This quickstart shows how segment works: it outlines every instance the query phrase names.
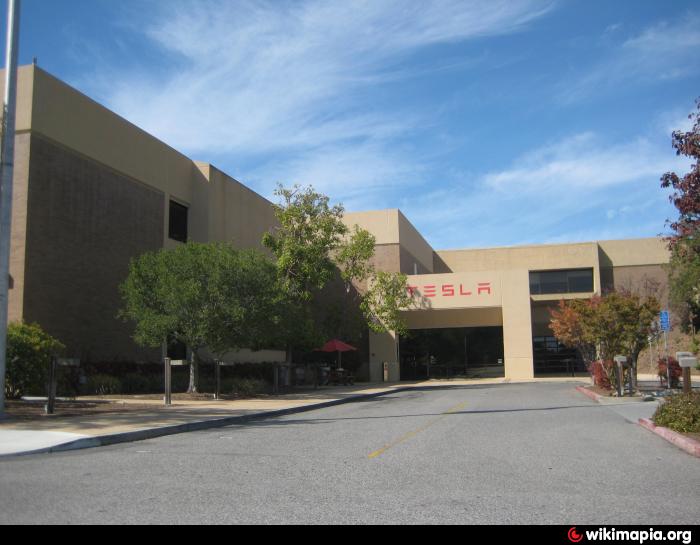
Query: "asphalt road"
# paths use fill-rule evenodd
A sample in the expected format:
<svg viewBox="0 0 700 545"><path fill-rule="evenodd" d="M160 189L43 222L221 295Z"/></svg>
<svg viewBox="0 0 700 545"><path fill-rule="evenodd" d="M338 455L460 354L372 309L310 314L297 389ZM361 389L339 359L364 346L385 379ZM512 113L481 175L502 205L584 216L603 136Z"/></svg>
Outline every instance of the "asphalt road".
<svg viewBox="0 0 700 545"><path fill-rule="evenodd" d="M612 409L596 404L575 391L572 384L546 383L449 388L398 393L382 398L243 425L97 449L2 460L0 464L0 523L497 523L624 524L694 524L700 520L700 462L624 418Z"/></svg>

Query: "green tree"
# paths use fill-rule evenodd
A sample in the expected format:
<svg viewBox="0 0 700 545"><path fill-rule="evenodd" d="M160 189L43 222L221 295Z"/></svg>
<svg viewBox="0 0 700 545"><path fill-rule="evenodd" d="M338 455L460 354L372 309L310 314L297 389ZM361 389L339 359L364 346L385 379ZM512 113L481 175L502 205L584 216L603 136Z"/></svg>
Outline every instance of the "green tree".
<svg viewBox="0 0 700 545"><path fill-rule="evenodd" d="M274 266L266 256L253 250L237 250L228 244L220 243L203 244L190 242L173 249L167 249L145 254L132 260L127 278L121 287L124 305L121 316L135 324L134 340L142 346L159 347L168 339L183 343L190 349L190 380L188 392L198 392L198 365L204 348L219 356L236 348L253 347L261 343L273 327L274 309L279 298L276 289L276 276Z"/></svg>
<svg viewBox="0 0 700 545"><path fill-rule="evenodd" d="M15 322L8 325L7 340L7 371L5 383L5 394L8 399L17 399L28 393L37 393L44 390L48 375L48 370L52 357L59 355L65 348L61 342L44 332L38 324L27 324Z"/></svg>
<svg viewBox="0 0 700 545"><path fill-rule="evenodd" d="M328 197L314 191L312 187L304 188L298 186L288 189L279 185L274 194L282 201L274 207L279 226L263 236L263 245L271 250L276 258L277 270L282 289L292 299L298 301L309 301L315 291L321 289L334 277L336 270L331 254L339 248L347 229L342 220L344 210L341 205L330 206Z"/></svg>
<svg viewBox="0 0 700 545"><path fill-rule="evenodd" d="M288 362L292 356L292 347L304 345L308 348L319 341L318 333L324 329L315 322L311 308L313 300L338 274L344 283L346 292L351 299L354 291L359 291L361 308L368 326L376 331L406 330L400 314L401 305L410 303L406 288L405 275L375 271L372 262L374 256L376 240L372 234L356 226L351 231L343 221L344 208L340 205L330 206L328 197L315 191L312 187L295 186L290 189L279 186L274 194L281 200L274 208L279 225L263 237L263 244L275 254L280 291L287 304L281 304L280 324L277 330L285 345Z"/></svg>
<svg viewBox="0 0 700 545"><path fill-rule="evenodd" d="M406 335L408 331L406 323L402 316L401 311L410 307L413 301L407 289L407 275L378 271L373 273L369 285L361 303L361 308L367 320L368 325L371 330L377 333L393 331L400 335Z"/></svg>

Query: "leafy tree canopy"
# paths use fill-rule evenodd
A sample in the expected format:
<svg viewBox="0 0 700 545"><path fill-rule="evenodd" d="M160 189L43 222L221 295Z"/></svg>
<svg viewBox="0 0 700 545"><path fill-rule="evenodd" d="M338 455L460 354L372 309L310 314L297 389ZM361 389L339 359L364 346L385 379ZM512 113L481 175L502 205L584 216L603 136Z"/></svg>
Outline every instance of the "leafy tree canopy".
<svg viewBox="0 0 700 545"><path fill-rule="evenodd" d="M127 278L121 287L124 304L121 316L135 324L134 339L142 346L159 347L168 339L176 340L188 346L192 354L191 392L197 390L196 363L200 350L206 347L217 356L238 348L257 346L273 327L274 308L278 301L274 264L262 253L251 250L237 250L228 244L220 243L205 244L189 242L174 248L144 254L132 261Z"/></svg>
<svg viewBox="0 0 700 545"><path fill-rule="evenodd" d="M689 157L694 161L689 172L682 176L670 171L661 177L661 187L673 189L669 199L678 211L678 219L668 222L674 234L667 238L671 252L670 270L670 292L672 303L679 308L687 323L693 321L693 315L697 317L700 313L700 99L696 100L697 110L688 117L694 122L692 128L688 132L675 131L672 136L672 143L677 155Z"/></svg>
<svg viewBox="0 0 700 545"><path fill-rule="evenodd" d="M290 189L279 186L276 193L281 202L275 207L279 225L264 236L263 243L276 257L280 291L286 295L293 310L285 313L292 321L281 316L280 331L287 331L288 344L298 344L298 337L310 337L308 329L303 336L306 327L322 330L309 319L299 321L300 306L308 306L316 295L339 274L349 295L353 288L360 291L360 306L368 326L375 331L406 330L399 310L411 303L406 290L406 277L399 274L375 271L372 261L374 256L376 240L371 233L357 226L350 230L343 221L344 208L340 205L330 206L328 197L317 192L312 187L304 188L296 186Z"/></svg>
<svg viewBox="0 0 700 545"><path fill-rule="evenodd" d="M567 346L579 349L585 361L589 364L597 359L611 360L617 355L626 355L635 360L647 342L648 337L652 332L660 307L655 297L644 298L637 294L624 291L616 291L602 296L596 296L588 300L579 300L561 301L558 308L551 310L551 319L550 326L556 338Z"/></svg>

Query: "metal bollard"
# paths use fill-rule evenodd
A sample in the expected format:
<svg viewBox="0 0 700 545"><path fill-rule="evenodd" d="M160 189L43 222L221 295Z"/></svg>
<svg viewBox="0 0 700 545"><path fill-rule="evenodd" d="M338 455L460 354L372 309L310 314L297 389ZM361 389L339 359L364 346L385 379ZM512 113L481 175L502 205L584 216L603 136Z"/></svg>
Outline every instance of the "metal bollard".
<svg viewBox="0 0 700 545"><path fill-rule="evenodd" d="M50 366L48 390L47 403L45 406L45 414L54 414L55 410L55 403L57 384L57 357L52 357Z"/></svg>
<svg viewBox="0 0 700 545"><path fill-rule="evenodd" d="M164 402L165 406L169 406L172 404L171 397L171 359L167 357L164 360L164 390L165 388Z"/></svg>

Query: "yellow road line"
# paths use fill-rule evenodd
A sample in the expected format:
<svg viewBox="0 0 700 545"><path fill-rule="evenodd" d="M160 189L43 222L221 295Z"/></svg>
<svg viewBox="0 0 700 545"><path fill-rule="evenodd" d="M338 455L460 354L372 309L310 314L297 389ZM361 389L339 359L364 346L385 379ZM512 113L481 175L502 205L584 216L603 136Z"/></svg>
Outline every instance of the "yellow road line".
<svg viewBox="0 0 700 545"><path fill-rule="evenodd" d="M443 413L441 415L424 426L413 431L407 433L396 440L373 452L368 455L368 459L374 459L380 456L390 449L409 440L424 431L451 414L457 413L458 412L465 408L468 402L465 401L449 409Z"/></svg>

